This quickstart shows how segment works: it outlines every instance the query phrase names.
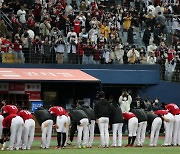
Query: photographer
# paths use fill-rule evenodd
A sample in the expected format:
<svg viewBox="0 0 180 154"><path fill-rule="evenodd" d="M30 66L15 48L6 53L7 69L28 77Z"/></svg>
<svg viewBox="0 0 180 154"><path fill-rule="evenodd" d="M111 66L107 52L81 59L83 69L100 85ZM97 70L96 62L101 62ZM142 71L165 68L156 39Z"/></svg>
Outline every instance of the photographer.
<svg viewBox="0 0 180 154"><path fill-rule="evenodd" d="M76 52L77 38L77 34L78 33L74 32L74 28L72 27L71 26L71 30L72 31L68 32L67 37L67 47L68 59L68 63L71 64L75 64L76 62Z"/></svg>
<svg viewBox="0 0 180 154"><path fill-rule="evenodd" d="M65 43L63 39L63 37L61 34L58 38L58 39L55 43L55 47L54 47L56 55L56 59L58 64L62 64L63 62L65 47Z"/></svg>
<svg viewBox="0 0 180 154"><path fill-rule="evenodd" d="M156 59L155 55L153 51L149 52L149 54L147 58L147 64L155 64L156 63Z"/></svg>

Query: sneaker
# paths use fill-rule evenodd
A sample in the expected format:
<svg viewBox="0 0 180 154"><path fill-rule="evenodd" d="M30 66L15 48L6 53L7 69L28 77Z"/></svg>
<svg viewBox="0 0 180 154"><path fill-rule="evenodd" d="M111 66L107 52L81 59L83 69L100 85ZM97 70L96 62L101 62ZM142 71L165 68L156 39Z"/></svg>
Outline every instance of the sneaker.
<svg viewBox="0 0 180 154"><path fill-rule="evenodd" d="M87 147L84 145L81 147L85 149Z"/></svg>
<svg viewBox="0 0 180 154"><path fill-rule="evenodd" d="M98 148L105 148L105 145L99 145Z"/></svg>
<svg viewBox="0 0 180 154"><path fill-rule="evenodd" d="M130 147L130 144L126 144L128 145L125 145L125 147Z"/></svg>
<svg viewBox="0 0 180 154"><path fill-rule="evenodd" d="M105 148L109 148L109 145L105 145Z"/></svg>
<svg viewBox="0 0 180 154"><path fill-rule="evenodd" d="M118 145L111 145L111 147L116 147Z"/></svg>
<svg viewBox="0 0 180 154"><path fill-rule="evenodd" d="M60 147L61 146L57 146L53 149L59 149Z"/></svg>
<svg viewBox="0 0 180 154"><path fill-rule="evenodd" d="M81 147L81 145L73 147L76 148L80 149Z"/></svg>
<svg viewBox="0 0 180 154"><path fill-rule="evenodd" d="M66 143L68 144L66 145L72 145L72 142L70 141Z"/></svg>
<svg viewBox="0 0 180 154"><path fill-rule="evenodd" d="M133 147L134 145L135 144L130 144L130 147Z"/></svg>
<svg viewBox="0 0 180 154"><path fill-rule="evenodd" d="M163 147L168 147L168 145L164 144L160 145Z"/></svg>

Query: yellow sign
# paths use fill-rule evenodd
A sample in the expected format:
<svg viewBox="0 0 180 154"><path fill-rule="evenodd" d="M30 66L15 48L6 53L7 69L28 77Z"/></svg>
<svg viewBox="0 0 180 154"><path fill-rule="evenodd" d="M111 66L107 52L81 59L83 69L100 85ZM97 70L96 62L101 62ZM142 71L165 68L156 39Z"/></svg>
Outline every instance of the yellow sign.
<svg viewBox="0 0 180 154"><path fill-rule="evenodd" d="M15 61L14 54L12 53L2 53L2 63L15 63ZM21 63L21 61L19 57L18 59L18 63Z"/></svg>

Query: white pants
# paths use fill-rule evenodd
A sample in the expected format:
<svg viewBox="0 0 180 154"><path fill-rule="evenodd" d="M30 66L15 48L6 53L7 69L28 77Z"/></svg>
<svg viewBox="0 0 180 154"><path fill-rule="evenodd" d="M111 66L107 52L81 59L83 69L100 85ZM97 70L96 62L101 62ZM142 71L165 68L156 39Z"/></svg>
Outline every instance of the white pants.
<svg viewBox="0 0 180 154"><path fill-rule="evenodd" d="M0 140L2 136L2 135L3 125L2 127L2 122L4 118L1 114L0 117Z"/></svg>
<svg viewBox="0 0 180 154"><path fill-rule="evenodd" d="M109 132L108 128L109 122L109 118L107 117L102 117L98 119L98 123L100 134L101 142L101 146L109 146Z"/></svg>
<svg viewBox="0 0 180 154"><path fill-rule="evenodd" d="M95 120L91 120L91 122L89 126L89 133L88 146L92 146L94 139L94 132L95 124Z"/></svg>
<svg viewBox="0 0 180 154"><path fill-rule="evenodd" d="M57 116L56 123L58 127L59 128L55 130L58 132L66 133L68 130L68 126L69 122L68 121L68 117L64 115L60 116Z"/></svg>
<svg viewBox="0 0 180 154"><path fill-rule="evenodd" d="M173 137L172 142L173 140L173 145L178 145L176 144L180 145L180 113L179 115L175 115L174 118L174 124L173 133Z"/></svg>
<svg viewBox="0 0 180 154"><path fill-rule="evenodd" d="M169 122L165 122L164 120L165 134L165 138L164 145L171 145L172 139L173 128L174 120L174 116L170 113L167 114L163 116L171 121Z"/></svg>
<svg viewBox="0 0 180 154"><path fill-rule="evenodd" d="M138 119L135 117L131 117L133 118L129 119L128 124L128 132L129 130L128 135L129 137L136 136L138 125Z"/></svg>
<svg viewBox="0 0 180 154"><path fill-rule="evenodd" d="M23 133L22 132L23 136L22 134L23 140L23 149L30 149L33 141L34 139L35 125L35 121L32 119L27 119L24 124Z"/></svg>
<svg viewBox="0 0 180 154"><path fill-rule="evenodd" d="M47 120L43 122L41 126L42 134L42 146L41 144L42 148L49 148L50 144L52 131L53 121L51 120Z"/></svg>
<svg viewBox="0 0 180 154"><path fill-rule="evenodd" d="M145 136L147 124L147 121L142 121L144 122L140 122L138 125L137 131L136 144L139 145L143 145L143 144L145 140Z"/></svg>
<svg viewBox="0 0 180 154"><path fill-rule="evenodd" d="M10 132L11 132L9 144L9 149L12 150L13 150L15 144L15 148L18 150L19 150L21 142L22 132L24 123L22 118L20 116L16 116L16 117L12 119L11 123Z"/></svg>
<svg viewBox="0 0 180 154"><path fill-rule="evenodd" d="M87 146L88 132L88 128L89 120L86 118L84 118L80 120L80 125L77 125L78 136L77 137L77 146L80 146L81 144L82 134L83 132L83 140L82 145Z"/></svg>
<svg viewBox="0 0 180 154"><path fill-rule="evenodd" d="M113 136L112 146L118 146L116 145L121 146L122 146L122 131L123 123L114 123L116 124L112 124ZM117 134L118 136L118 145L117 143L116 139L117 141Z"/></svg>
<svg viewBox="0 0 180 154"><path fill-rule="evenodd" d="M150 144L148 145L153 146L157 146L157 142L159 137L159 133L162 123L162 119L159 117L157 117L153 120L151 128L150 140Z"/></svg>

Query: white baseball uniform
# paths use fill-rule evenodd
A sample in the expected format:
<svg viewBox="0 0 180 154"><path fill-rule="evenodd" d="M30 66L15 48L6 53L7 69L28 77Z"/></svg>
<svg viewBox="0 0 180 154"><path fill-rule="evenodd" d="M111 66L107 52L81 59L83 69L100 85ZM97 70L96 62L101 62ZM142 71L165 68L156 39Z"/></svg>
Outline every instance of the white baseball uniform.
<svg viewBox="0 0 180 154"><path fill-rule="evenodd" d="M114 123L116 124L112 124L113 136L113 140L112 143L113 141L112 145L115 146L122 146L122 131L123 123ZM116 139L117 141L117 133L118 135L118 145L115 143L117 143Z"/></svg>
<svg viewBox="0 0 180 154"><path fill-rule="evenodd" d="M171 145L172 141L173 128L174 122L174 116L170 113L167 114L163 116L171 121L168 122L164 121L165 133L165 138L164 145Z"/></svg>
<svg viewBox="0 0 180 154"><path fill-rule="evenodd" d="M42 134L42 145L41 145L43 149L47 148L48 149L50 145L51 137L52 132L53 120L47 120L43 122L41 126Z"/></svg>
<svg viewBox="0 0 180 154"><path fill-rule="evenodd" d="M78 136L77 137L77 146L80 146L81 144L82 134L83 132L83 140L82 144L83 146L87 146L88 136L88 126L89 122L88 118L84 118L80 120L80 125L77 125Z"/></svg>
<svg viewBox="0 0 180 154"><path fill-rule="evenodd" d="M10 137L9 146L9 150L13 150L13 148L16 148L14 149L19 150L21 142L22 132L24 123L23 119L19 116L15 116L17 117L12 118L10 130L11 134Z"/></svg>
<svg viewBox="0 0 180 154"><path fill-rule="evenodd" d="M2 127L2 122L4 118L1 114L0 117L0 140L2 136L2 135L3 125Z"/></svg>
<svg viewBox="0 0 180 154"><path fill-rule="evenodd" d="M101 145L102 147L107 146L109 146L109 132L108 128L109 122L109 118L107 117L102 117L98 119L98 123L100 134L101 141Z"/></svg>
<svg viewBox="0 0 180 154"><path fill-rule="evenodd" d="M56 130L57 132L61 132L66 133L68 130L69 121L67 116L63 115L61 116L57 116L56 123L58 127Z"/></svg>
<svg viewBox="0 0 180 154"><path fill-rule="evenodd" d="M157 146L157 142L159 137L159 133L162 123L162 119L159 117L157 117L153 120L151 128L150 140L150 144L148 145L153 146Z"/></svg>
<svg viewBox="0 0 180 154"><path fill-rule="evenodd" d="M147 124L147 121L142 121L144 122L141 122L137 125L139 125L137 129L136 143L138 146L142 146L145 140L145 136Z"/></svg>
<svg viewBox="0 0 180 154"><path fill-rule="evenodd" d="M138 119L135 117L133 117L129 119L128 122L128 127L129 135L127 135L131 137L132 136L136 136L137 132L138 124Z"/></svg>
<svg viewBox="0 0 180 154"><path fill-rule="evenodd" d="M95 124L95 120L91 120L91 122L88 127L89 132L88 139L89 143L88 141L88 146L91 147L93 143L94 139L94 134Z"/></svg>
<svg viewBox="0 0 180 154"><path fill-rule="evenodd" d="M28 149L28 151L31 147L34 139L35 125L35 121L32 119L28 119L26 120L25 121L23 131L23 149Z"/></svg>

